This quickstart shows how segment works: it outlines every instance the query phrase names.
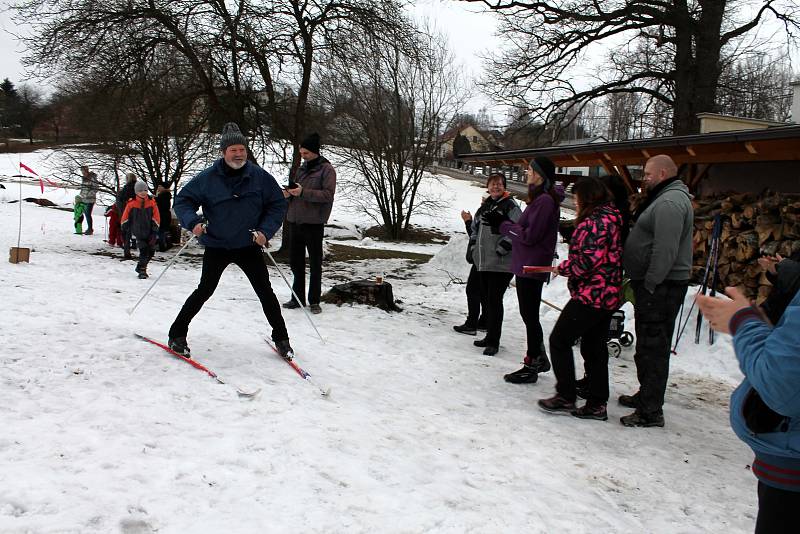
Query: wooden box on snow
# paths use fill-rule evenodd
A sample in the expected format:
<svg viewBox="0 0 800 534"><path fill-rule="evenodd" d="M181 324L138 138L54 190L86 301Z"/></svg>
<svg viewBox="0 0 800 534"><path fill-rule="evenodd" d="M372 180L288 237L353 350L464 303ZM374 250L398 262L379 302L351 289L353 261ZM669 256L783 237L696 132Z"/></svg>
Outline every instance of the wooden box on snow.
<svg viewBox="0 0 800 534"><path fill-rule="evenodd" d="M10 247L10 255L9 259L10 263L29 262L30 258L30 248L14 247Z"/></svg>

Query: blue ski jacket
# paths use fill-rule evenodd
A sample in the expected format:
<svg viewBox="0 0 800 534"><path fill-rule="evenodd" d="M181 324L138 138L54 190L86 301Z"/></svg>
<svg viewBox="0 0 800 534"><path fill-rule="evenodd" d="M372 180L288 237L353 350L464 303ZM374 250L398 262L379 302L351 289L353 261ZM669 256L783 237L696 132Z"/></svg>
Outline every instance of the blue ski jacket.
<svg viewBox="0 0 800 534"><path fill-rule="evenodd" d="M203 219L197 212L200 208L208 223L207 230L198 240L203 244L210 247L229 249L241 248L252 245L251 229L260 230L268 239L272 238L282 224L287 207L287 202L273 176L250 161L245 164L240 175L231 177L224 174L222 158L201 172L186 184L175 197L173 208L182 226L190 231Z"/></svg>
<svg viewBox="0 0 800 534"><path fill-rule="evenodd" d="M773 327L764 320L762 314L754 308L746 308L736 313L730 322L736 356L745 379L733 393L730 405L730 419L733 430L755 452L752 471L764 484L793 492L800 492L800 291L791 301L777 324ZM766 413L768 417L758 416L763 422L757 426L753 424L753 410Z"/></svg>

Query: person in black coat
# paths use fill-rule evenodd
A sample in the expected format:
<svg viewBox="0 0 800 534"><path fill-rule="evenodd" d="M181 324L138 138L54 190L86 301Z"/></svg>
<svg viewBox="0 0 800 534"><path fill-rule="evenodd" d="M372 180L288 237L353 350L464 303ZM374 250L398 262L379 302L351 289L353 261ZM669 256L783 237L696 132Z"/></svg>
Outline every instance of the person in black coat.
<svg viewBox="0 0 800 534"><path fill-rule="evenodd" d="M787 258L782 258L779 254L773 257L767 256L761 258L757 261L766 274L767 278L774 287L766 299L760 306L772 324L777 324L789 304L795 295L800 289L800 251Z"/></svg>
<svg viewBox="0 0 800 534"><path fill-rule="evenodd" d="M136 175L132 173L128 173L126 176L126 183L117 195L116 204L120 214L124 213L128 201L136 197L135 186L137 180ZM131 242L132 238L131 234L123 229L122 234L124 257L126 259L132 259L131 248Z"/></svg>
<svg viewBox="0 0 800 534"><path fill-rule="evenodd" d="M169 248L169 233L172 219L171 212L171 201L172 197L169 189L160 184L157 189L156 202L160 217L160 223L158 235L158 251L163 252Z"/></svg>

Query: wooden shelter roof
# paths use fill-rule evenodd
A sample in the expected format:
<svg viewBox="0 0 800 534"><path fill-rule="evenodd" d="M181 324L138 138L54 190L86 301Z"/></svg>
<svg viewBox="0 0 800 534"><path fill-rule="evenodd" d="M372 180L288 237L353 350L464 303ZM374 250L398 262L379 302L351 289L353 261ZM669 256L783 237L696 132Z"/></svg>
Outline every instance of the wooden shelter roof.
<svg viewBox="0 0 800 534"><path fill-rule="evenodd" d="M621 174L631 188L631 176L627 166L643 166L649 157L660 154L669 155L684 170L689 169L687 178L691 186L695 186L706 171L697 172L697 164L713 165L719 163L800 160L800 125L786 125L757 130L746 130L599 143L566 145L551 147L462 154L458 159L471 163L491 165L526 165L534 157L545 156L551 159L557 167L603 166L609 173Z"/></svg>
<svg viewBox="0 0 800 534"><path fill-rule="evenodd" d="M643 165L649 157L659 154L669 154L678 165L692 163L712 164L726 162L800 160L800 125L789 125L758 130L749 130L619 141L502 151L463 154L458 159L469 162L506 165L525 164L535 157L547 156L559 167L622 165Z"/></svg>

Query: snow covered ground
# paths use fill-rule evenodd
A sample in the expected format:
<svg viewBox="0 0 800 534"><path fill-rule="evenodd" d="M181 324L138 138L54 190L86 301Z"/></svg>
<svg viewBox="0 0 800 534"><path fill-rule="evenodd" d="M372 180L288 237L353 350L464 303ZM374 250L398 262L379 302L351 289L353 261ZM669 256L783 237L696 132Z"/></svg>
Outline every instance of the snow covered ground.
<svg viewBox="0 0 800 534"><path fill-rule="evenodd" d="M252 401L132 335L134 331L164 340L169 325L200 277L197 256L180 257L131 319L126 313L152 281L138 281L131 263L103 242L102 207L95 208L95 236L72 235L71 213L22 202L22 245L33 248L29 265L0 261L0 533L187 533L323 532L746 533L754 528L756 482L748 468L752 456L727 427L727 399L739 376L729 338L723 335L714 346L696 345L688 331L673 361L663 429L626 429L617 420L630 411L616 405L616 396L636 390L632 348L611 362L610 421L600 422L548 415L536 409L535 400L553 394L555 378L547 372L536 385L506 385L501 376L519 367L525 338L513 287L505 295L506 316L500 354L488 358L451 327L464 321L464 285L448 283L451 275L466 280L465 238L458 212L477 208L482 190L459 180L431 184L449 199L447 211L417 223L454 234L450 244L426 248L436 257L411 271L403 259L325 265L324 290L337 272L365 278L384 273L405 311L393 314L362 306L324 307L314 319L327 342L320 342L301 310L284 311L298 363L333 392L325 399L272 352L261 339L269 333L257 300L240 270L228 268L217 291L191 325L189 340L195 357L232 384L264 390ZM0 252L17 245L18 185L0 177ZM46 197L67 208L75 192L49 188L43 196L33 183L24 185L23 196ZM558 278L544 289L544 298L559 306L569 299L563 278ZM336 207L332 222L350 230L366 222ZM273 267L270 278L281 302L289 299L289 292ZM16 174L16 156L0 158L0 176ZM558 313L543 304L540 313L548 334ZM156 256L149 272L158 274L174 250ZM29 153L28 165L45 165ZM634 331L631 309L625 329Z"/></svg>

